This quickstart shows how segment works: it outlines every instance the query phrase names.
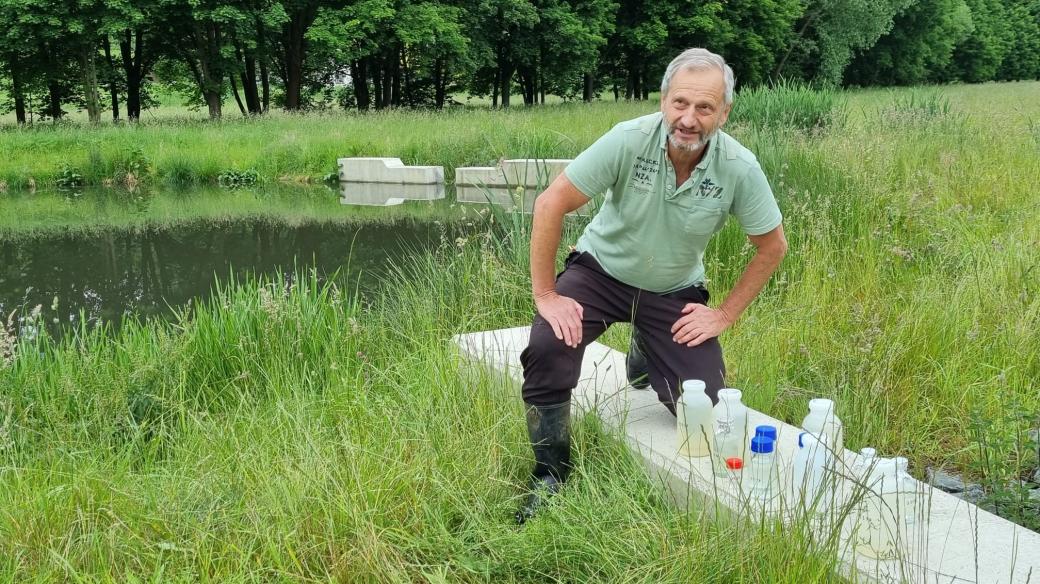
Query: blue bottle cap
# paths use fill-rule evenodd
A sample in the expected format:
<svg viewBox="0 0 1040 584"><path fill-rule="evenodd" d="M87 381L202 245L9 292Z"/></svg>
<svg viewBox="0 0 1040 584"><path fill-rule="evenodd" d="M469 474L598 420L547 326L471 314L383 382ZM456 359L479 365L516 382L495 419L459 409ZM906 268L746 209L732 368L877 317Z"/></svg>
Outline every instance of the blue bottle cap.
<svg viewBox="0 0 1040 584"><path fill-rule="evenodd" d="M775 426L769 425L758 425L755 430L755 436L765 436L770 438L776 441L777 435L777 430Z"/></svg>
<svg viewBox="0 0 1040 584"><path fill-rule="evenodd" d="M774 449L774 440L768 436L758 435L751 440L751 451L754 453L771 453Z"/></svg>

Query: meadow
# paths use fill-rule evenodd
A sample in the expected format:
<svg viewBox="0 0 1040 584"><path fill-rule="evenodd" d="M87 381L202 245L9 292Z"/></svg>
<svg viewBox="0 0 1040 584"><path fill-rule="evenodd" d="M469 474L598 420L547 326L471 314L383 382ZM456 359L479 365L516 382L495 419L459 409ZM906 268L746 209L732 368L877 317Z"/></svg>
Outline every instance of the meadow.
<svg viewBox="0 0 1040 584"><path fill-rule="evenodd" d="M464 366L449 338L457 333L526 324L531 316L526 252L529 218L499 212L485 235L455 240L396 267L380 294L360 298L306 276L229 284L213 301L186 309L175 322L125 325L118 333L85 329L65 342L0 340L0 579L19 581L571 582L810 582L835 580L835 558L797 526L715 519L706 508L677 513L622 445L589 416L577 424L575 477L552 507L520 530L511 523L530 461L517 385ZM843 93L827 104L840 112L823 125L782 118L800 101L752 115L733 120L732 133L759 155L783 211L791 251L770 285L723 339L731 382L750 406L797 425L811 396L833 397L846 427L846 446L908 456L919 479L928 465L950 468L988 486L984 505L1037 530L1037 505L1010 485L1037 469L1036 444L1027 434L1040 420L1040 200L1040 107L1037 82ZM571 157L615 122L648 111L649 103L564 104L531 110L288 116L207 124L184 120L92 129L75 126L2 131L0 171L10 190L59 176L64 163L91 184L118 183L120 153L143 152L147 180L160 184L214 182L225 169L255 169L262 177L315 176L330 170L336 156L389 155L417 164L484 164L502 157ZM723 298L752 251L739 229L729 224L708 250L712 297ZM617 350L627 348L628 330L619 325L602 339ZM566 237L573 242L581 220L569 224Z"/></svg>

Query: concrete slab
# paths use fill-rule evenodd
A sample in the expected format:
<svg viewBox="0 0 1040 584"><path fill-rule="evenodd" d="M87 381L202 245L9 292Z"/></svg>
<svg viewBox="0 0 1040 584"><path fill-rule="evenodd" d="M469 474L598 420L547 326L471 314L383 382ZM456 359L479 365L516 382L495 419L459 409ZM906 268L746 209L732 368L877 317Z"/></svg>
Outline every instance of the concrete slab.
<svg viewBox="0 0 1040 584"><path fill-rule="evenodd" d="M830 517L816 518L817 531L836 533L842 539L840 561L844 575L867 581L929 583L1023 583L1040 581L1040 535L954 497L919 482L917 500L918 520L901 527L899 559L877 560L855 553L851 542L856 535L848 526ZM643 460L650 474L660 480L678 506L705 505L735 514L760 513L780 513L784 520L792 519L784 500L764 507L744 495L739 480L716 474L709 459L691 459L677 454L676 419L657 402L655 393L630 387L625 378L624 355L595 342L587 348L572 405L578 412L594 413L622 437ZM523 378L518 356L528 342L529 326L456 336L455 340L464 357L518 381ZM769 423L779 428L778 450L781 460L781 483L787 478L787 468L795 452L800 429L757 411L750 410L750 425ZM863 488L838 473L836 493L842 498ZM855 460L856 454L845 450L845 463Z"/></svg>
<svg viewBox="0 0 1040 584"><path fill-rule="evenodd" d="M344 205L385 206L401 205L405 200L436 200L445 198L445 188L443 183L428 184L372 183L340 182L340 203Z"/></svg>
<svg viewBox="0 0 1040 584"><path fill-rule="evenodd" d="M520 186L527 187L541 191L559 175L571 161L570 159L506 159L499 162L497 166L487 167L461 167L455 169L455 186L515 187Z"/></svg>
<svg viewBox="0 0 1040 584"><path fill-rule="evenodd" d="M338 159L339 175L339 181L379 183L418 184L435 184L444 182L444 171L442 166L405 166L399 158L376 158L357 157Z"/></svg>

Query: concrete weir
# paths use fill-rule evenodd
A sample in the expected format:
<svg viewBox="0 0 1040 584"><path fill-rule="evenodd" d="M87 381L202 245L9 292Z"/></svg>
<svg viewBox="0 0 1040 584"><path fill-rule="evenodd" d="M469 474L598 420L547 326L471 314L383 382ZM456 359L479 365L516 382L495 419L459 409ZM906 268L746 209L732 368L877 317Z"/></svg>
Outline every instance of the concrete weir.
<svg viewBox="0 0 1040 584"><path fill-rule="evenodd" d="M854 552L852 541L857 535L854 528L818 515L812 522L817 530L839 534L840 565L844 575L858 581L932 583L1013 583L1040 582L1040 535L946 493L919 482L916 491L916 521L900 525L897 559L877 560ZM767 513L790 519L784 504L764 509L761 504L752 504L733 477L717 475L709 458L691 459L677 454L676 419L657 402L655 392L635 390L625 380L624 355L595 342L587 347L578 387L574 390L572 406L578 412L596 414L640 456L652 477L658 478L679 507L701 506L734 514ZM522 378L519 357L528 340L529 326L459 335L454 340L465 358L517 381ZM800 429L749 408L749 425L771 424L777 427L782 484L794 454ZM833 492L846 494L859 489L854 481L838 476ZM844 451L845 464L856 458L855 453Z"/></svg>
<svg viewBox="0 0 1040 584"><path fill-rule="evenodd" d="M368 158L357 157L338 159L339 181L363 183L418 184L435 184L444 182L444 170L442 166L405 166L399 158Z"/></svg>
<svg viewBox="0 0 1040 584"><path fill-rule="evenodd" d="M503 159L494 167L461 167L455 169L456 200L460 202L483 204L491 203L509 209L518 208L524 212L531 213L535 198L567 167L571 159ZM587 205L577 211L578 214L588 214L591 206Z"/></svg>

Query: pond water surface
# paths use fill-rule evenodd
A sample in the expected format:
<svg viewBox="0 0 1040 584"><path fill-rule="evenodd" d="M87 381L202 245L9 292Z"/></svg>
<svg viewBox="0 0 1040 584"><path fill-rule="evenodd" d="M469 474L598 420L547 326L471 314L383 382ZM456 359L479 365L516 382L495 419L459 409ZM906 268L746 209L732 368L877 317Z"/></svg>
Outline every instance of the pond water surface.
<svg viewBox="0 0 1040 584"><path fill-rule="evenodd" d="M322 280L334 274L347 290L375 291L393 263L401 263L417 253L453 239L465 225L449 218L463 215L447 209L454 203L443 198L432 201L409 201L387 208L358 207L337 189L309 189L300 201L309 201L308 217L299 218L292 195L282 192L272 205L285 204L284 215L294 215L291 221L281 219L278 208L263 216L233 217L220 214L170 221L146 221L128 227L88 229L50 228L34 230L28 235L9 232L0 236L0 312L5 324L9 317L16 323L39 306L48 329L55 335L70 325L105 322L117 327L129 315L144 317L169 317L178 307L212 296L218 281L314 269ZM191 206L193 194L178 192L175 199ZM165 203L160 198L173 195L149 195L153 209ZM99 206L76 201L86 212ZM249 195L225 195L241 202Z"/></svg>

